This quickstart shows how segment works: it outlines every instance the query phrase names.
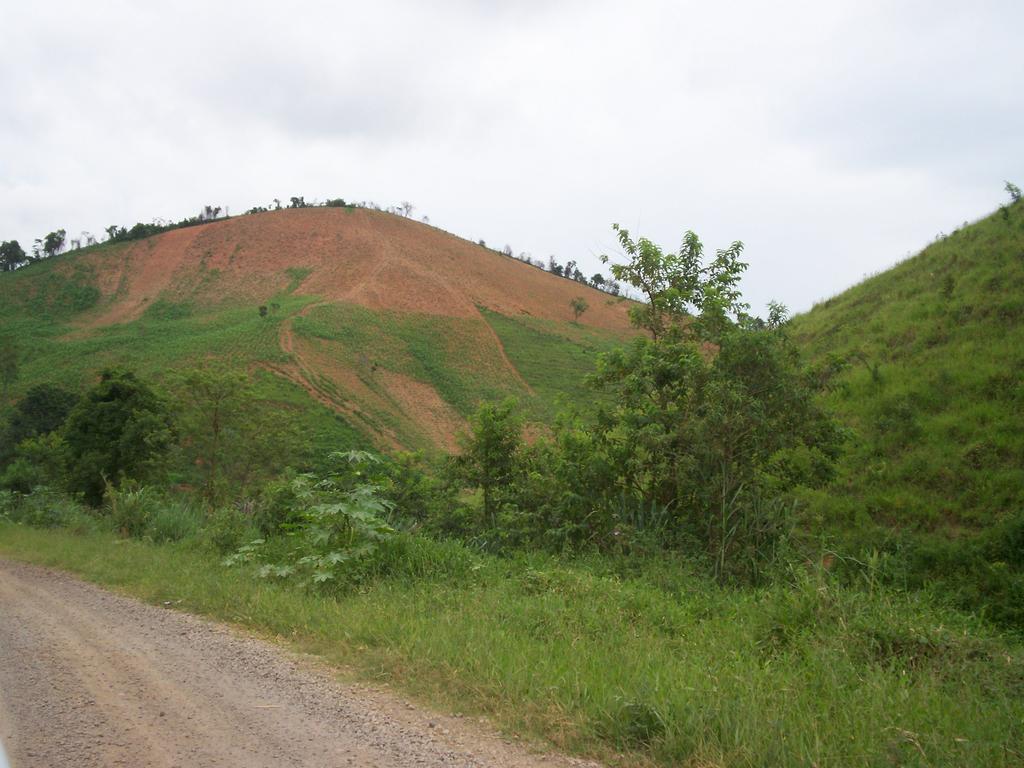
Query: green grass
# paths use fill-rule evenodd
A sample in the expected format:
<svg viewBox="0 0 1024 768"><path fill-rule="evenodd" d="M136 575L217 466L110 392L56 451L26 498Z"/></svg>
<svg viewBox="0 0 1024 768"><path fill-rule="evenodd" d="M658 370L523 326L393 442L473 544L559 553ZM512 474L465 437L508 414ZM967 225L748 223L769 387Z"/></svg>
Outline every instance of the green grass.
<svg viewBox="0 0 1024 768"><path fill-rule="evenodd" d="M124 286L107 286L101 296L96 269L77 257L87 253L101 269L123 267L125 244L107 244L37 262L13 273L0 274L0 334L17 338L21 348L20 375L9 392L14 400L35 384L57 381L70 388L85 389L104 367L124 366L157 383L171 371L213 359L253 374L269 407L288 407L319 450L369 444L370 436L382 429L397 436L406 447L436 450L434 436L406 415L378 371L390 371L429 385L460 415L469 416L481 401L516 396L531 419L546 421L554 415L556 401L590 396L579 383L593 365L594 352L613 343L608 335L575 325L506 318L486 311L486 318L455 318L371 310L343 303L317 305L303 315L298 314L318 297L293 295L311 270L293 267L284 271L281 292L267 300L248 304L215 297L219 275L200 258L193 273L182 277L162 295L154 296L140 318L115 325L88 329L88 318L111 307L121 296ZM347 367L376 395L376 402L361 402L358 415L348 418L336 415L292 384L265 374L260 366L292 364L292 357L280 349L279 335L284 322L291 322L296 336L315 343L333 363ZM328 371L310 371L317 386L337 400L360 400L355 393L341 390ZM502 344L508 345L509 359L520 371L513 370L503 355ZM268 309L266 317L259 316L261 303Z"/></svg>
<svg viewBox="0 0 1024 768"><path fill-rule="evenodd" d="M813 573L796 573L791 584L757 591L725 591L690 574L682 562L626 563L603 559L571 562L539 555L506 560L480 556L456 545L407 538L396 571L347 594L329 598L257 580L244 570L226 570L192 541L160 546L114 539L110 534L42 531L0 522L0 553L63 568L151 601L182 600L180 607L278 636L354 671L460 712L486 714L508 731L544 736L569 751L602 757L614 763L704 766L871 766L1020 765L1024 751L1024 649L991 633L977 619L935 607L921 594L905 595L870 586L841 587Z"/></svg>
<svg viewBox="0 0 1024 768"><path fill-rule="evenodd" d="M825 525L846 530L896 530L956 537L968 535L1024 508L1024 204L1016 204L1004 216L998 213L941 239L916 256L815 307L793 321L793 335L814 360L822 361L832 354L847 357L852 365L835 379L827 401L852 431L836 484L813 499Z"/></svg>
<svg viewBox="0 0 1024 768"><path fill-rule="evenodd" d="M481 312L500 339L509 359L537 395L531 411L535 417L546 420L553 418L562 404L591 402L596 393L585 384L586 377L594 372L597 355L622 344L621 340L579 324L560 323L524 316L513 318L481 308Z"/></svg>
<svg viewBox="0 0 1024 768"><path fill-rule="evenodd" d="M481 400L499 399L510 394L525 396L525 388L509 372L485 322L474 318L454 318L431 315L371 310L357 305L336 303L314 307L306 316L295 318L294 331L298 336L330 342L330 354L361 373L364 383L375 389L372 371L381 368L403 374L432 385L446 402L464 416L472 413Z"/></svg>

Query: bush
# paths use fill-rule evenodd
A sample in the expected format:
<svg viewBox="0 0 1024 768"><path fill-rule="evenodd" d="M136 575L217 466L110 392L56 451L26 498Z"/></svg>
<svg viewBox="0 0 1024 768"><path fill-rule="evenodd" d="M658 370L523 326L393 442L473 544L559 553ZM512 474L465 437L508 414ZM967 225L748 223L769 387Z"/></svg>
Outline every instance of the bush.
<svg viewBox="0 0 1024 768"><path fill-rule="evenodd" d="M15 449L14 454L15 458L0 475L0 487L25 494L31 492L36 486L58 487L63 481L67 464L67 447L58 433L52 432L42 434L22 440Z"/></svg>
<svg viewBox="0 0 1024 768"><path fill-rule="evenodd" d="M202 517L191 505L183 501L169 501L156 507L149 518L146 529L145 537L156 543L176 542L195 537L201 528L202 524Z"/></svg>
<svg viewBox="0 0 1024 768"><path fill-rule="evenodd" d="M153 489L134 486L129 484L119 489L107 481L104 497L104 513L116 531L122 535L133 538L142 538L146 533L153 519L161 507L161 500Z"/></svg>
<svg viewBox="0 0 1024 768"><path fill-rule="evenodd" d="M99 522L90 514L84 506L64 494L46 487L36 487L29 493L24 494L10 491L0 490L0 516L13 522L39 528L52 528L65 527L78 533L90 532L99 529Z"/></svg>
<svg viewBox="0 0 1024 768"><path fill-rule="evenodd" d="M255 522L248 505L230 505L215 509L207 516L202 535L207 546L217 553L223 555L236 551L246 543L259 538L262 534Z"/></svg>
<svg viewBox="0 0 1024 768"><path fill-rule="evenodd" d="M270 557L263 540L253 541L225 560L226 565L263 561L259 572L262 577L295 578L311 585L346 584L357 578L365 560L376 553L379 544L395 533L385 519L394 506L381 495L381 486L367 480L369 470L382 462L375 455L359 451L331 454L334 471L322 477L306 474L297 476L291 483L297 506L291 512L296 521L290 534L295 545L289 552Z"/></svg>

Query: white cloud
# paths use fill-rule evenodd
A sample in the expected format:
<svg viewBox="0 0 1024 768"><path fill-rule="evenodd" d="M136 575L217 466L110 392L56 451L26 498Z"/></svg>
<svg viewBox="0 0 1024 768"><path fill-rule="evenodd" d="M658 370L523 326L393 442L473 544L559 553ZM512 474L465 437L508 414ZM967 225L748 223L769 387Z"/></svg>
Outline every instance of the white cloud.
<svg viewBox="0 0 1024 768"><path fill-rule="evenodd" d="M29 241L58 226L96 231L109 224L190 215L205 203L244 207L295 194L413 202L436 223L462 235L600 269L595 255L614 246L609 227L616 220L673 248L686 228L698 230L710 249L743 238L752 267L745 288L757 307L773 296L801 310L999 203L1003 178L1024 179L1024 157L1015 146L1024 132L1024 104L1018 94L1024 75L1013 37L1024 21L1019 3L779 3L563 2L482 3L465 0L428 4L392 1L372 4L302 3L146 4L45 2L4 9L0 24L9 32L0 57L0 237Z"/></svg>

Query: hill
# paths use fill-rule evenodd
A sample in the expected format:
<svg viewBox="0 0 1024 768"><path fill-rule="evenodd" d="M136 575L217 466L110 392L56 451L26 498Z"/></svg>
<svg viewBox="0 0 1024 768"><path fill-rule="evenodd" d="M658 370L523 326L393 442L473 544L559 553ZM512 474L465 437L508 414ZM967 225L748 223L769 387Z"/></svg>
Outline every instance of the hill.
<svg viewBox="0 0 1024 768"><path fill-rule="evenodd" d="M834 371L826 398L852 432L836 481L826 491L808 498L817 525L823 526L855 552L870 548L911 550L909 579L945 578L958 568L984 572L985 590L1024 568L1024 334L1024 204L1018 203L937 240L919 254L794 318L792 333L824 373Z"/></svg>
<svg viewBox="0 0 1024 768"><path fill-rule="evenodd" d="M631 333L625 306L602 292L550 274L424 224L397 216L367 209L311 208L265 212L171 231L134 242L104 244L55 257L0 276L0 333L16 337L22 350L21 374L13 395L43 380L81 386L102 367L121 364L154 376L213 357L252 372L266 401L292 410L309 433L324 445L367 443L382 448L448 449L478 400L516 395L536 418L546 418L558 396L578 396L581 376L591 367L594 353ZM590 307L576 323L569 301L580 295Z"/></svg>

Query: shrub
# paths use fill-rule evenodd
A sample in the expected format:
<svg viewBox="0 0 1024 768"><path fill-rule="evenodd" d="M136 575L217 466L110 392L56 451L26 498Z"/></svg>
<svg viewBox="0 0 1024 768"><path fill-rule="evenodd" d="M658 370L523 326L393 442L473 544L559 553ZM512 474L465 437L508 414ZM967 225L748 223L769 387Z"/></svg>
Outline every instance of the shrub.
<svg viewBox="0 0 1024 768"><path fill-rule="evenodd" d="M346 584L358 579L362 562L377 552L378 545L392 536L395 530L384 520L394 506L381 495L381 486L367 480L367 470L381 461L375 455L359 451L331 454L334 471L322 477L309 474L299 475L291 483L297 507L292 511L295 521L291 534L294 548L269 559L264 540L253 541L225 560L226 565L264 561L259 572L262 577L294 578L311 585Z"/></svg>
<svg viewBox="0 0 1024 768"><path fill-rule="evenodd" d="M58 487L63 481L67 464L67 448L59 433L51 432L22 440L14 450L14 459L0 475L0 487L26 494L38 486Z"/></svg>
<svg viewBox="0 0 1024 768"><path fill-rule="evenodd" d="M175 500L158 505L152 513L147 524L145 536L155 543L176 542L197 536L202 524L201 515L187 502Z"/></svg>
<svg viewBox="0 0 1024 768"><path fill-rule="evenodd" d="M203 527L202 536L207 545L214 551L222 555L234 552L247 542L257 539L262 533L256 526L249 508L245 505L236 504L218 508L209 513Z"/></svg>
<svg viewBox="0 0 1024 768"><path fill-rule="evenodd" d="M79 503L60 492L46 487L36 487L29 493L23 494L10 491L0 491L0 516L16 523L41 528L51 528L66 527L76 532L85 532L95 530L100 526L97 520Z"/></svg>
<svg viewBox="0 0 1024 768"><path fill-rule="evenodd" d="M160 500L153 489L128 484L119 489L107 481L104 496L104 512L115 530L122 535L133 538L142 538L146 533L153 519L160 507Z"/></svg>

